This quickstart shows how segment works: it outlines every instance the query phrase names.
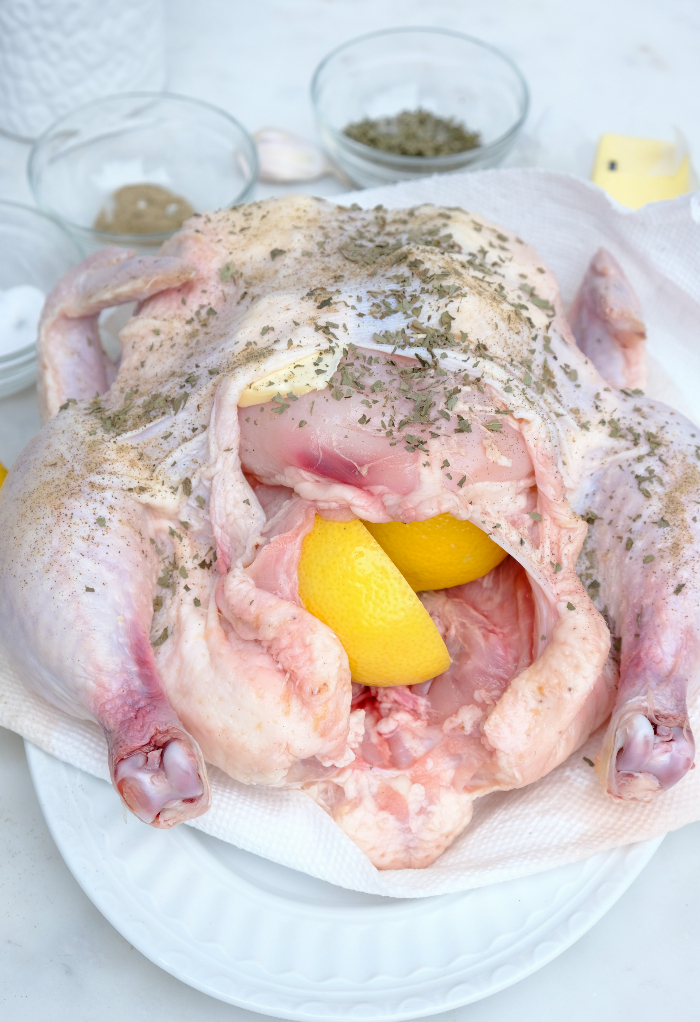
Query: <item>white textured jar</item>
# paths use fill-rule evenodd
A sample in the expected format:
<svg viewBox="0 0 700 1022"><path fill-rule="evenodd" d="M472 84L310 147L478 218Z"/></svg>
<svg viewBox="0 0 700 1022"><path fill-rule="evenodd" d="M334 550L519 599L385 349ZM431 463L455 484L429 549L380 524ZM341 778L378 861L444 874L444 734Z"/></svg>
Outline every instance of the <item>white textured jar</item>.
<svg viewBox="0 0 700 1022"><path fill-rule="evenodd" d="M1 0L0 5L0 132L29 142L41 134L57 117L86 102L107 95L126 91L162 89L165 83L163 0Z"/></svg>

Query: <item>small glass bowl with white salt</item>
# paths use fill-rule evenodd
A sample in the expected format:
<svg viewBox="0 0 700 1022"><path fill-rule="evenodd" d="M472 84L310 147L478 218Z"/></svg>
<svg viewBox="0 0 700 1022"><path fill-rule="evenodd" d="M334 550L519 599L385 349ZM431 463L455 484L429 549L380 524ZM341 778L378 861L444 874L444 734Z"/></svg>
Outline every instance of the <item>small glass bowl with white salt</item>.
<svg viewBox="0 0 700 1022"><path fill-rule="evenodd" d="M8 201L0 201L0 398L15 393L30 385L36 377L36 344L38 323L46 296L62 275L81 259L82 253L68 233L56 222L36 209Z"/></svg>

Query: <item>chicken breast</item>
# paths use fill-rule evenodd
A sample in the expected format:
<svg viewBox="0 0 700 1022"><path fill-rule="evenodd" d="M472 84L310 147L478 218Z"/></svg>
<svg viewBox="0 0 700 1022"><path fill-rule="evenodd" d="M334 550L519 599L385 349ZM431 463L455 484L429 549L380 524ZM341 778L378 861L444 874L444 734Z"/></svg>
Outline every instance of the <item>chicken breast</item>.
<svg viewBox="0 0 700 1022"><path fill-rule="evenodd" d="M556 281L532 248L505 230L459 209L361 210L296 196L192 218L153 258L107 248L65 277L47 302L40 333L40 391L46 422L7 478L0 503L0 630L27 683L63 710L99 721L108 738L112 778L125 803L146 822L166 827L204 812L209 804L205 759L244 783L302 786L381 868L421 867L432 862L468 823L476 796L533 782L561 762L613 712L597 770L612 797L648 799L683 776L695 753L685 710L686 687L697 662L697 454L695 426L638 391L642 327L632 293L612 257L596 256L572 311L578 346L561 309ZM485 577L454 589L420 595L452 657L448 672L422 685L379 689L352 684L347 656L336 634L302 607L296 579L301 547L317 516L378 522L424 520L445 512L478 525L511 555ZM101 350L97 321L100 309L135 300L141 304L121 334L122 360L113 367Z"/></svg>

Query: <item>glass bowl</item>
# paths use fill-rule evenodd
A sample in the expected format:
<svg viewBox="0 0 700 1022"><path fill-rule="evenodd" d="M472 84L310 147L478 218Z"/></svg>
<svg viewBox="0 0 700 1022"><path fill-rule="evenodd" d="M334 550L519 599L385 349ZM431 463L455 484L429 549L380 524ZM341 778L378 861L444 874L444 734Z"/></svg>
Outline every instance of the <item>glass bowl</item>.
<svg viewBox="0 0 700 1022"><path fill-rule="evenodd" d="M494 47L461 33L435 28L402 28L376 32L347 42L329 54L319 65L312 79L311 93L318 129L327 151L354 183L364 187L412 179L432 174L491 167L501 162L515 141L527 114L530 97L525 79L514 63ZM420 109L442 118L452 118L481 135L481 145L463 152L439 157L408 156L383 152L345 136L344 127L367 118L378 119Z"/></svg>
<svg viewBox="0 0 700 1022"><path fill-rule="evenodd" d="M56 221L33 208L7 201L0 201L0 398L14 393L31 384L36 376L36 346L35 325L41 303L39 296L27 290L35 287L45 297L61 277L82 258L82 253L72 238ZM15 331L15 336L34 334L33 341L18 348L7 344L10 331L21 317L25 319L25 329L19 332ZM19 294L14 288L28 289ZM22 299L19 303L12 301L21 295Z"/></svg>
<svg viewBox="0 0 700 1022"><path fill-rule="evenodd" d="M28 163L29 182L39 207L58 218L73 233L87 252L115 243L140 250L156 250L177 228L150 233L123 233L94 226L102 210L110 207L114 192L126 185L157 185L185 199L196 213L236 205L248 199L258 175L258 160L254 140L230 114L199 100L166 93L124 93L88 103L57 120L32 146Z"/></svg>

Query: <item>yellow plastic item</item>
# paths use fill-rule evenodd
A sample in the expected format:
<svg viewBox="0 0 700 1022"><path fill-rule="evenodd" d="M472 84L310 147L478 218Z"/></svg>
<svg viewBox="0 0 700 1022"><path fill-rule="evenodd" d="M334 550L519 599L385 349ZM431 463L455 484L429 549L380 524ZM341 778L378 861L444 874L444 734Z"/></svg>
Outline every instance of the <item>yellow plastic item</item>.
<svg viewBox="0 0 700 1022"><path fill-rule="evenodd" d="M0 464L0 485L1 487L7 475L7 471L1 463Z"/></svg>
<svg viewBox="0 0 700 1022"><path fill-rule="evenodd" d="M600 139L591 179L619 202L629 208L636 209L650 202L674 198L691 190L689 155L685 155L678 164L677 146L673 143L613 134L603 134Z"/></svg>
<svg viewBox="0 0 700 1022"><path fill-rule="evenodd" d="M407 524L395 522L380 524L365 522L365 526L396 566L414 591L441 589L463 584L486 575L507 556L506 552L471 522L458 520L450 514L442 514L426 521Z"/></svg>
<svg viewBox="0 0 700 1022"><path fill-rule="evenodd" d="M298 571L299 595L305 608L335 632L347 653L353 680L362 684L381 686L410 685L431 679L444 672L451 662L448 651L433 621L402 575L360 521L340 522L328 521L317 515L314 528L304 539Z"/></svg>

